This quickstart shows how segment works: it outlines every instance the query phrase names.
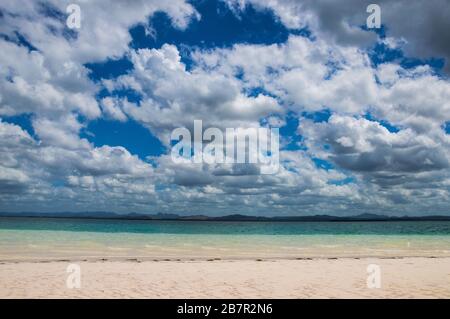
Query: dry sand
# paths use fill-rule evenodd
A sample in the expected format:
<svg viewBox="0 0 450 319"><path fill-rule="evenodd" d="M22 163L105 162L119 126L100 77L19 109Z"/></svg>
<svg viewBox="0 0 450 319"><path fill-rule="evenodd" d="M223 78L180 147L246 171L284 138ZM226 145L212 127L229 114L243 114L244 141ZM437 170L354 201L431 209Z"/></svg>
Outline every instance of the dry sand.
<svg viewBox="0 0 450 319"><path fill-rule="evenodd" d="M164 261L138 261L134 260L112 261L94 261L72 262L81 266L81 288L67 289L66 281L69 274L66 271L69 261L26 262L0 262L0 298L7 298L450 298L450 258L433 258L411 257L394 259L352 258L300 260L264 260ZM367 268L368 264L378 264L381 268L381 288L368 289L366 281L368 275Z"/></svg>

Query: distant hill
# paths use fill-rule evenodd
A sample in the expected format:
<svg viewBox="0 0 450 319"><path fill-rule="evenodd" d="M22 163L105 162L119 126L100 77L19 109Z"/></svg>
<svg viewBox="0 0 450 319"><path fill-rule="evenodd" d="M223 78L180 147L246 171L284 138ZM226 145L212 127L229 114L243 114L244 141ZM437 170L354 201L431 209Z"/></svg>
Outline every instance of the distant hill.
<svg viewBox="0 0 450 319"><path fill-rule="evenodd" d="M203 215L196 215L182 216L175 214L165 214L161 213L153 214L131 213L127 214L120 214L109 212L75 212L46 213L26 212L14 213L0 212L0 217L22 217L45 218L70 218L93 219L107 219L130 220L168 220L191 221L277 221L281 222L300 221L308 222L321 221L333 221L337 222L342 221L450 221L450 216L442 216L438 215L432 216L420 216L416 217L410 216L393 217L384 215L370 214L362 214L351 216L314 215L308 216L277 216L271 217L246 215L236 214L214 217Z"/></svg>

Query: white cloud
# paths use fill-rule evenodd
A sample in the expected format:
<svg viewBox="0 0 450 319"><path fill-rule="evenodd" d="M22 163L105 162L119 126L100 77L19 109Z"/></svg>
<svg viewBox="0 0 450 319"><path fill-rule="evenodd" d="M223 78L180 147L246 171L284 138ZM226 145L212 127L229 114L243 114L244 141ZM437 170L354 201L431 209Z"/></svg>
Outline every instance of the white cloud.
<svg viewBox="0 0 450 319"><path fill-rule="evenodd" d="M299 128L301 133L307 137L307 145L322 155L326 154L342 167L359 171L418 172L425 170L444 169L449 166L450 154L448 149L450 140L448 136L441 130L428 135L419 135L410 129L405 129L395 133L391 133L379 123L362 118L357 118L346 116L332 115L328 122L318 123L313 123L309 121L302 121ZM330 151L323 150L323 143L332 146Z"/></svg>
<svg viewBox="0 0 450 319"><path fill-rule="evenodd" d="M43 206L39 210L46 209L52 210L59 205L63 205L69 210L75 208L92 210L93 202L104 203L104 207L109 209L121 202L145 201L150 204L153 200L154 186L155 180L154 171L150 164L144 162L132 155L123 147L116 147L104 146L95 148L84 140L74 141L75 135L56 139L55 135L62 134L67 131L56 128L46 128L49 135L46 143L36 141L18 126L0 121L0 199L3 209L10 209L15 210L25 207L37 200L41 201ZM37 126L51 125L51 122L41 123Z"/></svg>
<svg viewBox="0 0 450 319"><path fill-rule="evenodd" d="M240 81L233 77L197 68L188 72L181 60L178 50L175 46L166 44L160 49L142 49L131 53L134 69L131 74L119 77L115 83L108 82L115 88L130 88L135 90L143 97L139 106L129 103L123 107L122 111L149 128L160 137L163 143L169 143L169 134L174 128L182 126L192 127L194 120L203 120L205 126L222 127L252 127L259 126L258 120L273 113L281 113L282 109L274 98L263 94L252 96L244 95Z"/></svg>
<svg viewBox="0 0 450 319"><path fill-rule="evenodd" d="M412 128L422 132L426 131L433 127L439 127L449 120L450 85L448 81L434 74L428 66L419 66L413 69L405 69L396 64L382 64L375 69L371 66L367 53L354 47L343 48L320 40L313 41L303 37L291 36L286 44L265 46L257 45L236 45L231 49L222 49L205 52L198 51L194 56L196 60L204 69L230 75L242 72L243 84L246 88L260 87L281 99L284 106L296 111L319 111L325 109L344 114L357 114L362 115L369 111L390 122L395 125ZM420 91L420 94L411 93Z"/></svg>
<svg viewBox="0 0 450 319"><path fill-rule="evenodd" d="M246 0L223 0L239 12L249 3L256 8L272 10L286 27L294 29L308 27L316 37L339 45L367 47L377 41L374 32L365 32L360 28L366 24L367 15L366 7L374 2L370 0L347 0L339 1L317 0L274 0L268 1ZM450 27L448 16L450 15L450 7L447 0L416 1L402 0L395 1L387 0L380 0L375 3L381 7L381 23L386 26L389 43L403 44L402 47L408 55L424 58L445 57L447 61L445 66L447 73L450 69L450 46L449 35L447 31Z"/></svg>
<svg viewBox="0 0 450 319"><path fill-rule="evenodd" d="M127 117L122 110L123 106L122 105L128 101L126 100L122 101L122 100L115 98L107 97L102 99L101 104L102 110L106 116L112 119L117 120L123 122L127 120Z"/></svg>
<svg viewBox="0 0 450 319"><path fill-rule="evenodd" d="M0 210L25 210L37 207L41 210L99 210L195 213L278 213L289 214L316 213L349 214L363 211L416 212L448 212L450 141L441 126L450 119L450 86L448 80L438 76L426 65L409 70L392 63L373 67L363 46L373 41L374 35L356 28L366 12L350 14L354 8L347 4L340 9L330 2L275 0L264 3L251 1L256 7L270 6L285 25L291 28L310 26L315 40L291 35L286 43L270 45L239 44L227 49L195 50L191 67L186 69L177 46L166 44L158 49L131 50L129 28L139 23L145 24L149 16L160 9L168 14L177 28L185 29L191 19L200 18L191 5L181 1L131 1L124 7L119 1L81 1L82 28L75 33L67 31L64 20L65 2L50 1L51 8L35 1L7 2L1 4L3 24L2 31L9 39L0 38L0 117L30 113L35 136L31 136L19 126L0 121ZM120 146L96 147L80 136L80 131L89 121L102 118L124 122L130 118L142 124L168 146L171 129L182 126L191 128L195 120L202 119L205 127L260 127L260 123L278 126L285 123L284 116L289 109L299 115L302 150L281 150L279 172L274 175L260 175L257 166L192 164L176 166L166 154L151 158L152 166ZM132 60L134 70L118 78L95 83L90 81L84 63L120 57L125 54ZM97 103L96 95L103 86L111 92L125 88L135 90L142 99L133 103L126 98L107 96ZM412 32L406 32L405 40L396 34L401 28L394 27L392 37L383 41L391 46L420 44ZM303 112L319 111L327 108L332 114L327 122L315 123L302 117ZM398 132L391 132L379 122L362 117L368 112L377 119L398 127ZM332 162L336 168L324 169L316 167L314 156ZM16 32L25 37L37 50L30 50L19 41ZM335 16L326 21L326 10L338 8ZM238 8L249 1L232 1ZM44 11L57 8L53 17ZM343 23L343 14L351 17Z"/></svg>

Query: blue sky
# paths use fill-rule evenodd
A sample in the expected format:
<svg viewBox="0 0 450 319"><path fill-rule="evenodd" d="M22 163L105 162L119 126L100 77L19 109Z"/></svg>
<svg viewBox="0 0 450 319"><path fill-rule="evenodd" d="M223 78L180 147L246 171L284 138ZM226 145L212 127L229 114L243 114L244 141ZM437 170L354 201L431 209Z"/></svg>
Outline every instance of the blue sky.
<svg viewBox="0 0 450 319"><path fill-rule="evenodd" d="M121 8L106 0L91 4L80 4L83 19L80 29L67 29L64 3L52 1L27 6L0 5L1 17L6 28L1 33L0 133L4 142L0 147L2 162L0 172L0 211L100 211L221 215L231 213L262 215L305 215L323 213L339 215L374 213L399 215L448 214L450 146L448 61L444 35L424 44L422 35L405 27L395 18L407 14L382 1L383 27L375 32L363 27L367 15L362 6L350 0L340 7L326 7L335 13L331 19L325 12L326 2L304 1L304 8L294 6L288 1L263 2L224 0L186 2L179 0L169 4L137 2ZM177 127L192 127L194 120L202 120L206 127L250 127L267 126L280 128L280 171L271 177L256 173L253 168L176 165L170 158L170 133ZM423 34L433 27L434 8L421 8Z"/></svg>

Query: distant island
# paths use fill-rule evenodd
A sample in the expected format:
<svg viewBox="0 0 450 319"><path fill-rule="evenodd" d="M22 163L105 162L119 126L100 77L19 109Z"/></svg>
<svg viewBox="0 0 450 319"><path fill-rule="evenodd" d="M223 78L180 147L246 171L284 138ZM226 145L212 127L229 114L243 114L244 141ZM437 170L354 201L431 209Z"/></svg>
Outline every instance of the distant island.
<svg viewBox="0 0 450 319"><path fill-rule="evenodd" d="M183 216L175 214L166 214L162 213L154 214L144 214L138 213L120 214L108 212L68 212L50 213L22 212L16 213L0 212L0 218L4 217L33 218L68 218L91 219L105 219L128 220L162 220L185 221L249 221L290 222L303 221L307 222L322 221L338 222L353 221L450 221L450 216L433 215L427 216L391 216L372 214L361 214L353 216L312 215L308 216L275 216L271 217L261 216L254 216L238 214L225 215L217 217L202 215L193 215Z"/></svg>

